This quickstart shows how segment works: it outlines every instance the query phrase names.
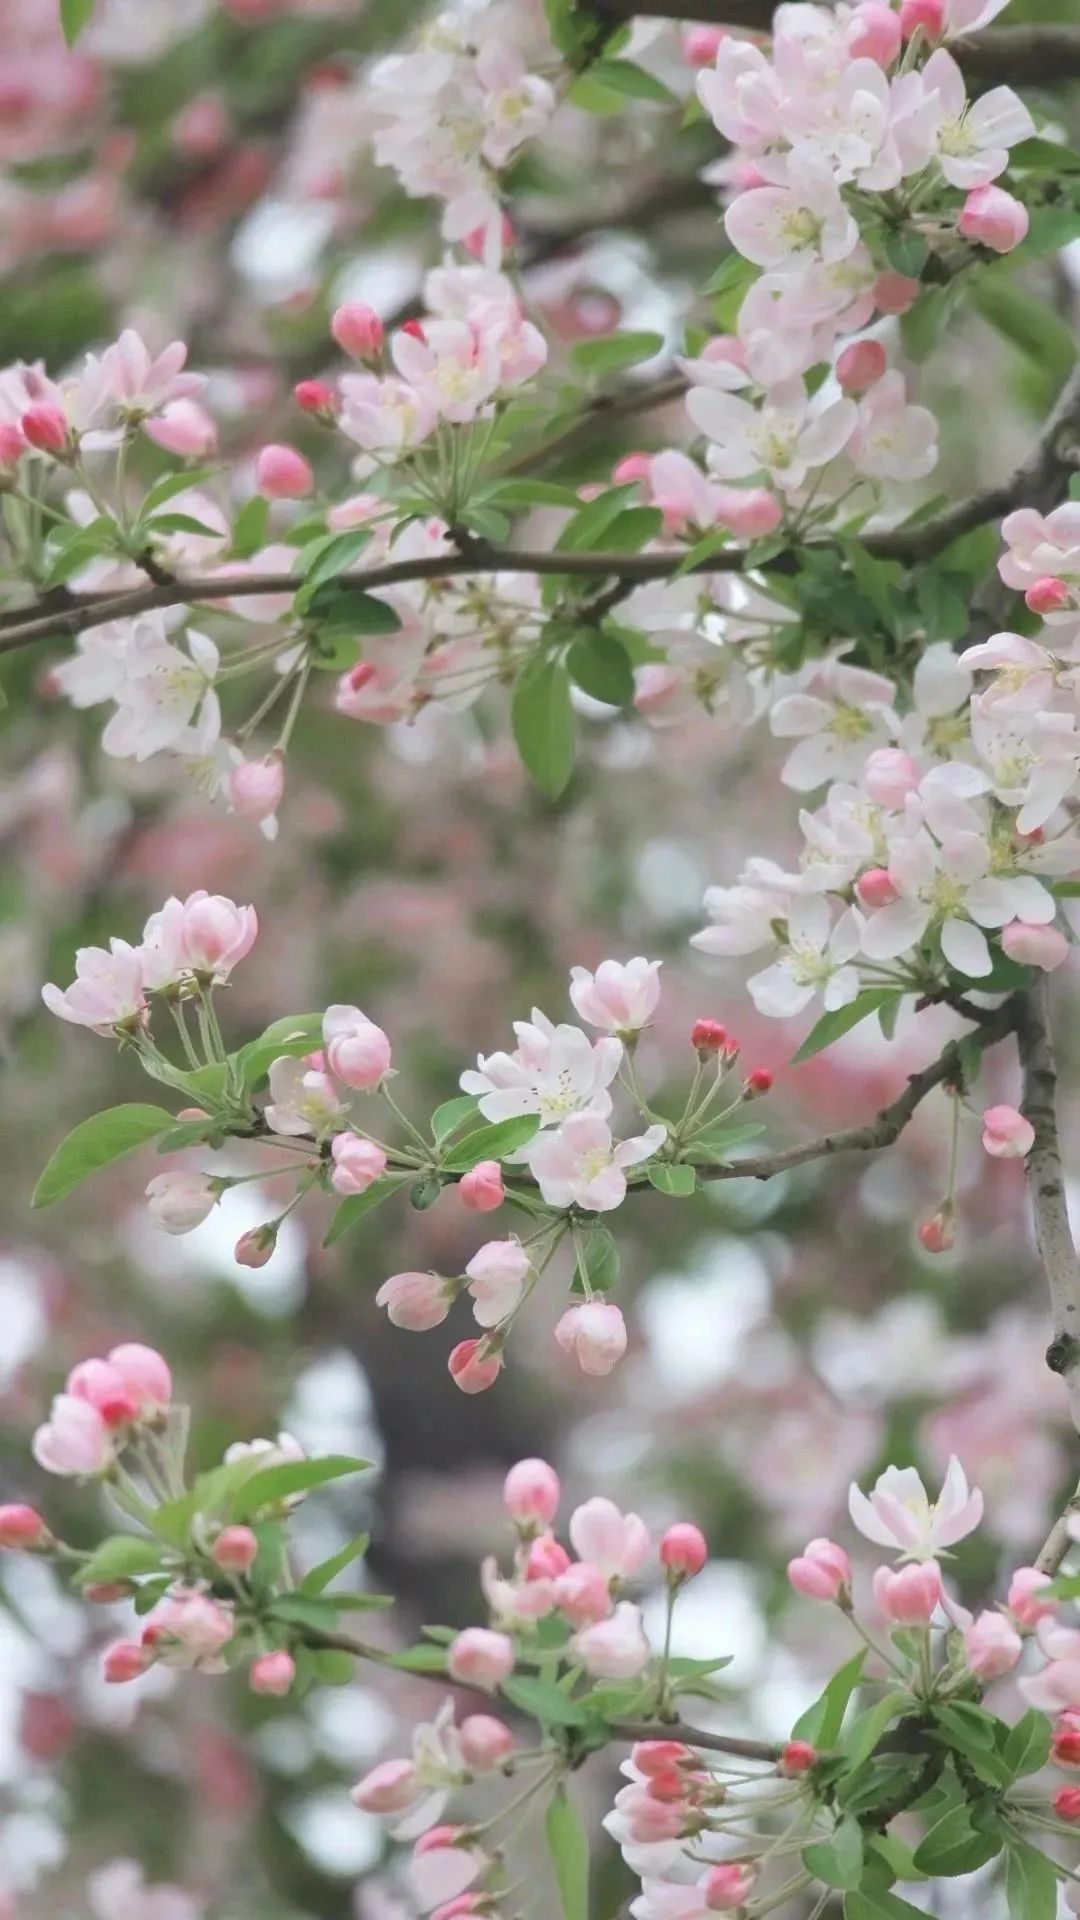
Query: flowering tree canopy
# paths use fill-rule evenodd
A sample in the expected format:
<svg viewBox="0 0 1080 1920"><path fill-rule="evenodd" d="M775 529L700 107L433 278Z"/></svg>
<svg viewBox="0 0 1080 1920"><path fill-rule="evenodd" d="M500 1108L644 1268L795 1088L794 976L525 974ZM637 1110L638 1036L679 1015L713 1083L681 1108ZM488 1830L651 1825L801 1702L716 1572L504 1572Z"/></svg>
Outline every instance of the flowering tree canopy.
<svg viewBox="0 0 1080 1920"><path fill-rule="evenodd" d="M1080 1262L1066 1193L1077 1102L1071 952L1080 931L1080 21L1074 0L449 0L1 0L0 657L7 733L0 1009L12 1129L0 1358L13 1765L0 1764L0 1920L552 1920L1059 1919L1080 1909Z"/></svg>

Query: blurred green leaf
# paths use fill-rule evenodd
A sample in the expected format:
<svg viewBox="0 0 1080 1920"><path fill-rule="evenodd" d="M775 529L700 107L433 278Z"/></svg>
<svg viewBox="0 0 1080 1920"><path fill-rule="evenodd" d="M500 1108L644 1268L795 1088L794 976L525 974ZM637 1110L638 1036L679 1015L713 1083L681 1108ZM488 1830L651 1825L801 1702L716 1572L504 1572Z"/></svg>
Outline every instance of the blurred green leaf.
<svg viewBox="0 0 1080 1920"><path fill-rule="evenodd" d="M173 1124L173 1115L164 1109L147 1104L132 1103L115 1107L92 1116L72 1130L51 1157L39 1179L32 1198L33 1208L43 1208L54 1204L90 1175L144 1145Z"/></svg>

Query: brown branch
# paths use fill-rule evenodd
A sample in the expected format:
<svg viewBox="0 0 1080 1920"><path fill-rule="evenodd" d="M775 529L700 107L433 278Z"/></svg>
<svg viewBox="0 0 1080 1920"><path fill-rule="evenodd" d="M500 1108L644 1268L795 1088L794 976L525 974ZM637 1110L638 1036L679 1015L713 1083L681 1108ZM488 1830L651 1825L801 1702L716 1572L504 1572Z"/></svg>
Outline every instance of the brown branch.
<svg viewBox="0 0 1080 1920"><path fill-rule="evenodd" d="M1056 1070L1047 1007L1047 989L1045 981L1021 999L1018 1039L1023 1075L1022 1111L1035 1130L1035 1140L1025 1164L1038 1248L1050 1294L1053 1336L1046 1355L1048 1367L1061 1376L1067 1389L1073 1423L1080 1432L1080 1264L1068 1214L1056 1116Z"/></svg>
<svg viewBox="0 0 1080 1920"><path fill-rule="evenodd" d="M1055 1522L1033 1563L1040 1572L1052 1575L1058 1572L1073 1542L1069 1529L1069 1523L1080 1516L1080 1487L1079 1485L1062 1513Z"/></svg>
<svg viewBox="0 0 1080 1920"><path fill-rule="evenodd" d="M909 1078L904 1092L867 1124L840 1130L772 1153L741 1159L716 1167L697 1167L698 1177L704 1181L743 1178L764 1180L806 1162L852 1152L862 1153L884 1149L894 1143L928 1094L941 1085L962 1075L958 1041L951 1041L934 1063ZM1004 1003L978 1026L970 1037L982 1052L1017 1030L1021 1003L1014 998Z"/></svg>
<svg viewBox="0 0 1080 1920"><path fill-rule="evenodd" d="M781 1759L783 1748L777 1744L707 1732L677 1720L661 1721L611 1722L611 1731L616 1738L629 1741L674 1740L695 1748L727 1754L733 1757L758 1761L774 1765Z"/></svg>

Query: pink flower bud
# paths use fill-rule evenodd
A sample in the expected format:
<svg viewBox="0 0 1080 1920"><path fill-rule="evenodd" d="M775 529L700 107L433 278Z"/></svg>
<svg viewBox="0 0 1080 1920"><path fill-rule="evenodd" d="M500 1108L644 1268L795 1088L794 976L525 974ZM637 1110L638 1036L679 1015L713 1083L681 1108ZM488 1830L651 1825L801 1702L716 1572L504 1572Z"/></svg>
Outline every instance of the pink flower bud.
<svg viewBox="0 0 1080 1920"><path fill-rule="evenodd" d="M897 890L887 869L881 867L870 869L856 881L856 892L861 903L870 910L875 910L888 905L898 898Z"/></svg>
<svg viewBox="0 0 1080 1920"><path fill-rule="evenodd" d="M464 1393L473 1394L485 1391L495 1384L502 1367L502 1354L498 1351L491 1351L483 1339L468 1339L456 1344L448 1358L448 1369L454 1382Z"/></svg>
<svg viewBox="0 0 1080 1920"><path fill-rule="evenodd" d="M900 316L912 306L920 291L920 283L917 279L891 271L885 271L876 278L873 290L876 307L883 315Z"/></svg>
<svg viewBox="0 0 1080 1920"><path fill-rule="evenodd" d="M872 1580L873 1595L888 1621L902 1625L928 1624L941 1600L942 1588L940 1568L933 1560L892 1569L884 1566L877 1569Z"/></svg>
<svg viewBox="0 0 1080 1920"><path fill-rule="evenodd" d="M112 1582L94 1582L80 1588L81 1597L88 1602L94 1604L113 1604L122 1599L130 1597L135 1591L133 1584L124 1580Z"/></svg>
<svg viewBox="0 0 1080 1920"><path fill-rule="evenodd" d="M143 431L156 445L180 458L206 459L216 451L218 440L216 423L206 410L194 399L182 397L168 403L161 412L143 423Z"/></svg>
<svg viewBox="0 0 1080 1920"><path fill-rule="evenodd" d="M634 1678L643 1671L650 1658L650 1648L644 1632L640 1608L628 1601L619 1601L610 1616L579 1629L570 1641L570 1650L574 1658L581 1661L592 1678L618 1680Z"/></svg>
<svg viewBox="0 0 1080 1920"><path fill-rule="evenodd" d="M0 468L13 469L28 449L20 429L11 422L0 422Z"/></svg>
<svg viewBox="0 0 1080 1920"><path fill-rule="evenodd" d="M759 487L748 488L726 487L715 487L713 497L715 522L741 537L751 539L764 537L774 532L781 522L783 514L779 501L767 489Z"/></svg>
<svg viewBox="0 0 1080 1920"><path fill-rule="evenodd" d="M515 1653L513 1642L506 1634L485 1628L468 1628L457 1635L447 1651L447 1669L451 1677L460 1682L488 1690L494 1689L514 1671Z"/></svg>
<svg viewBox="0 0 1080 1920"><path fill-rule="evenodd" d="M613 468L612 475L613 484L618 485L637 484L647 480L651 470L652 456L642 452L633 452L622 457Z"/></svg>
<svg viewBox="0 0 1080 1920"><path fill-rule="evenodd" d="M53 1544L53 1538L40 1514L30 1506L25 1504L0 1505L0 1548L25 1551L48 1551Z"/></svg>
<svg viewBox="0 0 1080 1920"><path fill-rule="evenodd" d="M725 27L704 24L687 28L682 37L682 50L684 58L693 66L703 67L713 64L720 46L729 35L730 30Z"/></svg>
<svg viewBox="0 0 1080 1920"><path fill-rule="evenodd" d="M525 1564L525 1577L527 1581L555 1579L564 1573L571 1565L570 1557L565 1548L550 1534L542 1534L530 1543Z"/></svg>
<svg viewBox="0 0 1080 1920"><path fill-rule="evenodd" d="M864 339L852 343L838 356L835 368L836 377L843 392L850 396L859 396L865 393L879 381L886 371L887 359L884 348L876 340ZM889 13L891 20L896 17Z"/></svg>
<svg viewBox="0 0 1080 1920"><path fill-rule="evenodd" d="M750 1070L743 1082L743 1096L748 1099L761 1096L768 1093L774 1084L774 1075L770 1069L763 1067L758 1067Z"/></svg>
<svg viewBox="0 0 1080 1920"><path fill-rule="evenodd" d="M391 1043L384 1031L355 1008L333 1008L328 1010L324 1023L327 1062L331 1072L354 1090L369 1091L380 1084L390 1069L392 1054Z"/></svg>
<svg viewBox="0 0 1080 1920"><path fill-rule="evenodd" d="M261 760L242 762L233 768L228 777L228 799L233 809L244 818L257 822L269 819L276 813L282 798L285 781L284 760L280 751L274 751Z"/></svg>
<svg viewBox="0 0 1080 1920"><path fill-rule="evenodd" d="M386 333L382 322L371 306L358 302L349 302L338 307L331 318L331 333L338 346L352 358L362 361L377 357L381 353Z"/></svg>
<svg viewBox="0 0 1080 1920"><path fill-rule="evenodd" d="M673 1769L690 1765L691 1757L689 1749L682 1743L674 1740L652 1740L635 1743L631 1752L631 1761L638 1772L649 1778L668 1775Z"/></svg>
<svg viewBox="0 0 1080 1920"><path fill-rule="evenodd" d="M165 1232L179 1236L193 1231L209 1216L218 1199L218 1184L210 1177L196 1171L165 1171L152 1177L146 1189L149 1216L154 1225Z"/></svg>
<svg viewBox="0 0 1080 1920"><path fill-rule="evenodd" d="M506 1475L503 1490L503 1503L514 1522L524 1526L549 1525L556 1516L561 1495L560 1481L554 1469L543 1459L527 1458L514 1465Z"/></svg>
<svg viewBox="0 0 1080 1920"><path fill-rule="evenodd" d="M276 1650L260 1656L253 1661L249 1670L248 1680L251 1690L257 1694L282 1697L289 1693L297 1673L294 1658L285 1650Z"/></svg>
<svg viewBox="0 0 1080 1920"><path fill-rule="evenodd" d="M277 1231L276 1223L270 1222L244 1233L238 1240L234 1249L234 1258L238 1264L257 1270L266 1265L272 1257L276 1247Z"/></svg>
<svg viewBox="0 0 1080 1920"><path fill-rule="evenodd" d="M628 1341L626 1326L620 1308L595 1297L583 1304L567 1308L555 1327L555 1339L564 1352L574 1355L583 1372L596 1378L609 1373L624 1355Z"/></svg>
<svg viewBox="0 0 1080 1920"><path fill-rule="evenodd" d="M335 390L329 383L316 379L306 379L295 384L293 391L294 400L301 410L311 414L332 419L336 416L338 409L338 402Z"/></svg>
<svg viewBox="0 0 1080 1920"><path fill-rule="evenodd" d="M805 1596L836 1603L846 1599L850 1593L852 1573L850 1560L844 1549L826 1538L817 1538L810 1541L801 1555L788 1562L787 1572L790 1583L795 1590Z"/></svg>
<svg viewBox="0 0 1080 1920"><path fill-rule="evenodd" d="M728 1039L727 1029L720 1023L707 1017L696 1020L690 1034L691 1045L703 1060L724 1050Z"/></svg>
<svg viewBox="0 0 1080 1920"><path fill-rule="evenodd" d="M495 1210L502 1204L504 1197L504 1187L502 1171L498 1161L486 1160L480 1162L465 1173L459 1183L459 1193L462 1203L470 1210L484 1212Z"/></svg>
<svg viewBox="0 0 1080 1920"><path fill-rule="evenodd" d="M444 1278L432 1272L403 1272L391 1277L382 1284L376 1295L376 1304L385 1308L392 1324L407 1331L426 1331L442 1323L449 1313L453 1290Z"/></svg>
<svg viewBox="0 0 1080 1920"><path fill-rule="evenodd" d="M261 449L255 464L255 490L268 500L303 498L314 489L314 475L310 463L299 451L283 443L271 443Z"/></svg>
<svg viewBox="0 0 1080 1920"><path fill-rule="evenodd" d="M107 1359L107 1364L119 1374L129 1392L136 1398L142 1414L164 1410L171 1403L173 1388L171 1372L163 1356L156 1350L140 1343L125 1343L110 1350Z"/></svg>
<svg viewBox="0 0 1080 1920"><path fill-rule="evenodd" d="M978 187L968 192L957 220L957 229L965 238L983 245L1000 254L1011 252L1025 237L1030 226L1027 208L1016 198L998 186L990 184Z"/></svg>
<svg viewBox="0 0 1080 1920"><path fill-rule="evenodd" d="M108 1428L113 1429L130 1424L138 1418L141 1408L141 1397L107 1361L91 1359L76 1366L69 1375L66 1384L66 1391L72 1398L85 1402L95 1410Z"/></svg>
<svg viewBox="0 0 1080 1920"><path fill-rule="evenodd" d="M982 1144L986 1152L995 1158L1024 1158L1030 1151L1035 1139L1034 1127L1017 1109L1003 1104L984 1110Z"/></svg>
<svg viewBox="0 0 1080 1920"><path fill-rule="evenodd" d="M1007 1605L1018 1625L1030 1630L1035 1628L1041 1620L1053 1617L1057 1610L1057 1602L1037 1597L1042 1589L1052 1584L1051 1576L1033 1567L1018 1568L1013 1574L1007 1594Z"/></svg>
<svg viewBox="0 0 1080 1920"><path fill-rule="evenodd" d="M1058 1818L1068 1822L1080 1822L1080 1786L1067 1786L1059 1789L1053 1797L1052 1806Z"/></svg>
<svg viewBox="0 0 1080 1920"><path fill-rule="evenodd" d="M1023 1644L1019 1634L1004 1614L997 1611L983 1611L963 1632L965 1655L969 1670L985 1682L995 1679L1014 1668L1021 1656Z"/></svg>
<svg viewBox="0 0 1080 1920"><path fill-rule="evenodd" d="M1059 1767L1072 1767L1080 1765L1080 1724L1074 1715L1062 1714L1055 1723L1051 1751L1051 1758Z"/></svg>
<svg viewBox="0 0 1080 1920"><path fill-rule="evenodd" d="M576 1562L555 1579L555 1596L558 1609L573 1626L579 1627L592 1624L609 1616L613 1609L608 1577L600 1568L588 1562Z"/></svg>
<svg viewBox="0 0 1080 1920"><path fill-rule="evenodd" d="M103 1658L103 1677L109 1684L119 1684L129 1682L141 1676L153 1662L153 1653L149 1647L132 1642L117 1642L107 1649Z"/></svg>
<svg viewBox="0 0 1080 1920"><path fill-rule="evenodd" d="M499 1766L513 1750L514 1740L511 1731L502 1721L491 1715L476 1714L465 1717L458 1729L458 1737L462 1755L467 1765L477 1770L486 1771Z"/></svg>
<svg viewBox="0 0 1080 1920"><path fill-rule="evenodd" d="M1051 575L1046 575L1035 580L1026 590L1024 595L1025 603L1032 612L1042 615L1057 611L1067 603L1069 598L1069 590L1064 580Z"/></svg>
<svg viewBox="0 0 1080 1920"><path fill-rule="evenodd" d="M891 65L901 49L903 32L899 16L882 0L864 0L855 9L847 24L847 46L852 58L869 58L884 68Z"/></svg>
<svg viewBox="0 0 1080 1920"><path fill-rule="evenodd" d="M31 408L21 418L21 431L27 443L37 451L58 455L66 454L70 450L71 440L69 424L65 415L59 407L42 403Z"/></svg>
<svg viewBox="0 0 1080 1920"><path fill-rule="evenodd" d="M708 1545L702 1532L692 1523L674 1523L666 1529L659 1543L659 1559L672 1581L685 1581L700 1572L708 1559Z"/></svg>
<svg viewBox="0 0 1080 1920"><path fill-rule="evenodd" d="M350 1796L353 1804L364 1811L376 1814L394 1814L406 1810L417 1797L419 1789L416 1768L413 1761L401 1758L384 1761L373 1768L351 1789Z"/></svg>
<svg viewBox="0 0 1080 1920"><path fill-rule="evenodd" d="M901 0L899 19L903 38L908 39L919 29L931 40L938 40L943 33L945 16L945 0Z"/></svg>
<svg viewBox="0 0 1080 1920"><path fill-rule="evenodd" d="M351 1133L345 1132L333 1136L331 1150L334 1166L331 1176L331 1184L335 1192L347 1196L363 1193L384 1174L388 1157L380 1147Z"/></svg>
<svg viewBox="0 0 1080 1920"><path fill-rule="evenodd" d="M744 1905L752 1892L757 1878L757 1867L747 1862L724 1862L710 1870L705 1881L705 1909L710 1912L734 1912Z"/></svg>
<svg viewBox="0 0 1080 1920"><path fill-rule="evenodd" d="M863 774L863 784L869 798L877 805L893 809L901 809L907 797L918 788L920 777L919 768L911 755L898 748L880 748L868 755Z"/></svg>
<svg viewBox="0 0 1080 1920"><path fill-rule="evenodd" d="M251 1528L243 1525L234 1525L224 1529L217 1537L211 1549L211 1557L217 1565L226 1571L244 1573L251 1567L258 1553L259 1545L257 1537Z"/></svg>
<svg viewBox="0 0 1080 1920"><path fill-rule="evenodd" d="M801 1740L793 1740L786 1743L782 1752L778 1770L783 1777L791 1778L796 1777L810 1770L815 1763L817 1757L815 1748L808 1742Z"/></svg>
<svg viewBox="0 0 1080 1920"><path fill-rule="evenodd" d="M951 1208L942 1207L939 1211L920 1224L917 1231L917 1236L925 1251L936 1254L947 1252L954 1246L956 1237L954 1216Z"/></svg>

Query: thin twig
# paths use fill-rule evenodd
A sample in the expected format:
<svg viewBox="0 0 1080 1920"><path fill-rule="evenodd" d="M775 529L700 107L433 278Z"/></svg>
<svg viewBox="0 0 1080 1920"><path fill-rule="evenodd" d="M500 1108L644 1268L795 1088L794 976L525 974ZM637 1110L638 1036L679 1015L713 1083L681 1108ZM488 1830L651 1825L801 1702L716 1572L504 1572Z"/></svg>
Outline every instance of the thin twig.
<svg viewBox="0 0 1080 1920"><path fill-rule="evenodd" d="M1052 1575L1057 1573L1073 1541L1069 1528L1070 1524L1080 1513L1080 1487L1079 1485L1061 1515L1057 1518L1033 1564L1041 1572Z"/></svg>
<svg viewBox="0 0 1080 1920"><path fill-rule="evenodd" d="M674 1740L699 1749L724 1753L732 1756L775 1765L780 1760L783 1749L777 1744L707 1732L677 1720L669 1721L611 1722L611 1731L617 1738L629 1741Z"/></svg>

